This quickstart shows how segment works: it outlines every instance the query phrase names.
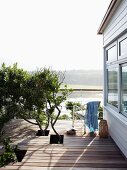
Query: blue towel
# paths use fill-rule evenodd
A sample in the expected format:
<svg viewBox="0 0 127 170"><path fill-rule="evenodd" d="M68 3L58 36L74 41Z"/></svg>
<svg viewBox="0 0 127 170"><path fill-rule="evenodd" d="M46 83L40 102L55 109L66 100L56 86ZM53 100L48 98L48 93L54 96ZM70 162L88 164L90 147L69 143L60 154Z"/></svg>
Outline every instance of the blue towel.
<svg viewBox="0 0 127 170"><path fill-rule="evenodd" d="M88 102L87 105L86 116L85 120L85 124L89 127L91 133L92 132L96 132L94 131L98 129L98 108L100 104L100 101L91 101L93 102Z"/></svg>

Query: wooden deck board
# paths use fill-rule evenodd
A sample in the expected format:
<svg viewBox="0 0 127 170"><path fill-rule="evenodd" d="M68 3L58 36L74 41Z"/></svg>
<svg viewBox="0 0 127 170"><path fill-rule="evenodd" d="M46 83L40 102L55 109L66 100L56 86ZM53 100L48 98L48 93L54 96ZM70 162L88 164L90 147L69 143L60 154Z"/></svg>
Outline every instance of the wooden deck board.
<svg viewBox="0 0 127 170"><path fill-rule="evenodd" d="M127 170L127 168L98 168L84 167L66 167L68 166L64 167L38 167L34 168L36 167L31 167L27 166L23 165L25 166L19 166L18 169L21 170ZM17 167L15 166L10 166L6 167L6 170L17 170ZM5 170L5 168L1 168L1 170Z"/></svg>
<svg viewBox="0 0 127 170"><path fill-rule="evenodd" d="M93 168L99 168L98 170L103 168L110 169L115 170L116 168L119 170L123 170L127 169L127 162L122 154L119 149L112 140L111 138L105 139L100 139L98 136L93 138L91 137L76 137L72 136L72 137L65 136L65 140L64 144L60 145L55 144L51 145L47 143L45 145L44 140L49 138L50 137L46 137L45 136L43 141L43 137L32 139L28 144L27 142L19 144L19 147L23 149L27 147L27 152L22 162L18 162L12 165L4 167L3 169L19 169L34 170L47 169L52 167L52 170L60 170L59 167L62 170L65 170L65 167L69 167L66 169L74 170L88 168L86 169L90 168L93 170ZM84 147L83 145L84 142Z"/></svg>
<svg viewBox="0 0 127 170"><path fill-rule="evenodd" d="M127 161L119 149L111 138L102 139L98 136L94 137L90 137L86 135L84 136L79 135L75 136L69 136L65 135L64 138L64 144L49 144L49 136L45 137L34 137L23 140L19 142L18 147L21 149L27 149L26 155L22 161L23 162L17 162L11 165L11 164L7 166L0 168L2 170L36 170L123 170L127 169ZM16 139L12 141L16 142Z"/></svg>

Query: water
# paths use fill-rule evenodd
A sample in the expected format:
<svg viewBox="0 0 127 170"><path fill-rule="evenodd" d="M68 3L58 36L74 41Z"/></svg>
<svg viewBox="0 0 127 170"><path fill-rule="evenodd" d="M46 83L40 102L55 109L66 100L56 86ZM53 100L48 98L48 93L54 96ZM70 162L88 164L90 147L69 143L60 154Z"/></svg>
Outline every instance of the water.
<svg viewBox="0 0 127 170"><path fill-rule="evenodd" d="M83 102L84 104L89 101L96 100L102 101L103 96L103 92L101 91L76 91L72 92L72 93L68 98L67 100Z"/></svg>
<svg viewBox="0 0 127 170"><path fill-rule="evenodd" d="M71 111L67 111L65 105L66 102L69 101L76 102L80 102L82 106L83 105L86 105L87 102L92 101L101 101L101 106L103 102L103 92L101 91L74 91L67 99L67 101L63 102L62 105L62 110L61 115L64 114L69 114L70 112Z"/></svg>

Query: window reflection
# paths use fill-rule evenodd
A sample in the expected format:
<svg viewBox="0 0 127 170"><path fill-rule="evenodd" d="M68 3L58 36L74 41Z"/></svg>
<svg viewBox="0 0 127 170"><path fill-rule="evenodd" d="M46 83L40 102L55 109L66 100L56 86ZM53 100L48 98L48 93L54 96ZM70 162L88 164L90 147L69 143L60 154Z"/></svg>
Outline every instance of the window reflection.
<svg viewBox="0 0 127 170"><path fill-rule="evenodd" d="M119 42L119 58L127 57L125 56L127 53L127 38L125 38L125 39Z"/></svg>
<svg viewBox="0 0 127 170"><path fill-rule="evenodd" d="M121 96L122 102L122 106L121 109L122 107L122 112L126 112L127 114L127 66L123 66L122 69L122 87Z"/></svg>
<svg viewBox="0 0 127 170"><path fill-rule="evenodd" d="M117 59L117 49L115 44L114 46L113 46L109 49L107 51L107 61L110 61L108 62L112 61L116 61Z"/></svg>
<svg viewBox="0 0 127 170"><path fill-rule="evenodd" d="M118 68L111 68L109 69L108 70L108 103L116 107L118 107L118 84L117 86L118 80Z"/></svg>

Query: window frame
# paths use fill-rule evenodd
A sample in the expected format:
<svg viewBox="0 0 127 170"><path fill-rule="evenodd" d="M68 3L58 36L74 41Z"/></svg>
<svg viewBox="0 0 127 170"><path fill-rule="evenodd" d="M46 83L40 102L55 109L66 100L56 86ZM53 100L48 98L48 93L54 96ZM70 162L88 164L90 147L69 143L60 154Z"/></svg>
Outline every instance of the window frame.
<svg viewBox="0 0 127 170"><path fill-rule="evenodd" d="M116 40L115 42L114 42L107 47L105 48L106 54L105 52L106 56L106 62L107 64L111 64L117 62L118 60L118 50L117 49L118 49L117 45L118 47L117 42ZM116 46L116 60L109 60L108 62L108 55L107 54L108 50L109 50L114 47L115 46Z"/></svg>
<svg viewBox="0 0 127 170"><path fill-rule="evenodd" d="M126 39L127 39L127 33L125 34L118 39L118 61L122 60L123 59L127 58L127 53L124 54L126 55L121 56L120 53L121 49L120 48L120 42L121 42Z"/></svg>
<svg viewBox="0 0 127 170"><path fill-rule="evenodd" d="M115 64L111 65L107 65L106 70L106 76L107 74L106 79L106 83L107 81L106 86L106 90L107 88L106 93L106 105L112 108L113 110L118 111L119 111L119 88L118 84L119 80L119 68L118 64ZM117 72L118 70L117 75L117 85L118 93L117 91L118 95L118 107L116 107L113 105L109 103L108 102L108 69L110 69L111 68L117 68L118 69Z"/></svg>
<svg viewBox="0 0 127 170"><path fill-rule="evenodd" d="M127 117L127 112L122 111L122 67L123 67L127 66L127 62L125 63L120 65L120 67L121 73L120 71L121 75L121 81L120 82L121 86L120 95L120 99L121 99L119 103L120 103L120 113L126 117Z"/></svg>
<svg viewBox="0 0 127 170"><path fill-rule="evenodd" d="M119 37L112 43L107 46L104 47L104 58L105 68L104 66L105 74L105 97L104 102L105 100L105 106L109 107L118 113L126 117L127 119L127 113L122 111L122 68L123 66L127 66L127 53L122 57L118 54L120 54L120 42L127 38L127 33L123 33L125 34L120 37ZM118 96L118 107L113 106L112 104L108 103L108 69L110 68L114 68L112 67L118 68L117 80ZM108 57L107 54L107 50L108 50L114 46L115 44L116 46L116 59L118 60L108 61L107 62Z"/></svg>

